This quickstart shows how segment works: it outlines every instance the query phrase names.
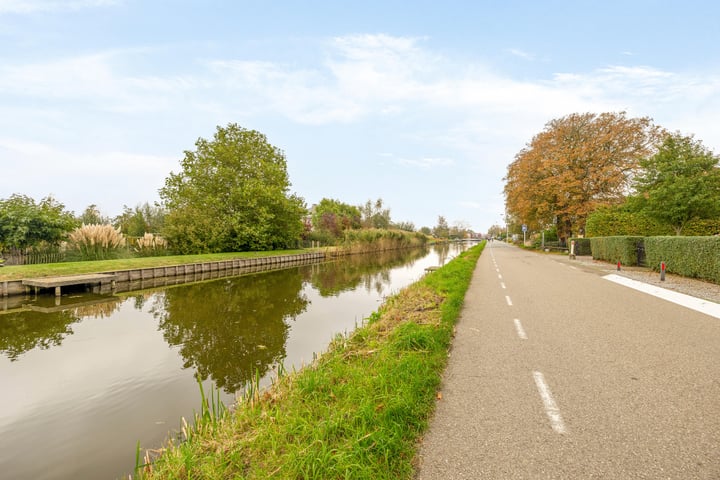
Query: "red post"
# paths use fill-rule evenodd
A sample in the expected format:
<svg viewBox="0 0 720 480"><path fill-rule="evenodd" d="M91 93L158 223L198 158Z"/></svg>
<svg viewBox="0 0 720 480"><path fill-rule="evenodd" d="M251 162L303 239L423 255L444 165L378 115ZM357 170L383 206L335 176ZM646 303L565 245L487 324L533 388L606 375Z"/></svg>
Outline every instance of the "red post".
<svg viewBox="0 0 720 480"><path fill-rule="evenodd" d="M661 266L660 279L661 281L665 281L665 274L666 266L665 262L661 262Z"/></svg>
<svg viewBox="0 0 720 480"><path fill-rule="evenodd" d="M621 269L621 263L619 260L617 263L617 271L620 271Z"/></svg>

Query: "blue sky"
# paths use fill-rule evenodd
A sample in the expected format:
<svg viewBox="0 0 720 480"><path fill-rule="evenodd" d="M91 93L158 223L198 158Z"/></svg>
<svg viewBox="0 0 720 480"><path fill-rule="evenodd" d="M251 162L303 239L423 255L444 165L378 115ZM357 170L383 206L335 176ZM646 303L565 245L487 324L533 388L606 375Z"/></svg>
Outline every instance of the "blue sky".
<svg viewBox="0 0 720 480"><path fill-rule="evenodd" d="M433 227L438 217L483 232L503 218L503 178L513 157L552 119L577 112L625 111L631 116L648 116L667 129L693 135L717 153L720 146L720 7L713 1L396 1L287 1L0 0L0 199L21 192L38 200L50 194L76 213L95 203L105 215L116 216L124 206L159 200L157 192L170 172L177 172L184 150L193 149L197 137L211 138L216 127L232 122L260 131L286 154L292 189L310 205L325 197L357 205L382 197L394 220Z"/></svg>

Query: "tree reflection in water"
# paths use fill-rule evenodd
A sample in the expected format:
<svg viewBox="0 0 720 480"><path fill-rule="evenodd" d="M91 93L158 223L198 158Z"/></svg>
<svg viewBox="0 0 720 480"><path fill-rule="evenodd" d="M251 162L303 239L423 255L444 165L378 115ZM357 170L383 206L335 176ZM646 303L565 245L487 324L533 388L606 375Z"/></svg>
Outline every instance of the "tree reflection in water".
<svg viewBox="0 0 720 480"><path fill-rule="evenodd" d="M427 255L428 251L424 249L397 249L369 254L340 257L337 261L320 265L312 270L310 281L323 297L336 295L342 292L353 290L362 284L367 291L383 292L384 286L390 283L390 272L394 267L413 264L412 262Z"/></svg>
<svg viewBox="0 0 720 480"><path fill-rule="evenodd" d="M236 392L257 374L261 377L267 373L269 367L281 361L285 356L285 345L289 328L288 319L294 319L307 309L308 299L302 294L303 280L299 269L295 268L170 288L156 297L156 301L151 310L158 320L165 339L171 346L177 346L184 361L184 368L195 368L200 379L212 378L216 386L230 393Z"/></svg>
<svg viewBox="0 0 720 480"><path fill-rule="evenodd" d="M88 295L85 303L72 304L55 307L52 299L45 298L39 301L34 301L28 310L0 314L0 352L4 354L12 361L17 361L21 355L36 348L47 349L56 346L60 346L64 339L74 333L71 325L87 317L102 318L111 316L117 309L119 305L119 300Z"/></svg>

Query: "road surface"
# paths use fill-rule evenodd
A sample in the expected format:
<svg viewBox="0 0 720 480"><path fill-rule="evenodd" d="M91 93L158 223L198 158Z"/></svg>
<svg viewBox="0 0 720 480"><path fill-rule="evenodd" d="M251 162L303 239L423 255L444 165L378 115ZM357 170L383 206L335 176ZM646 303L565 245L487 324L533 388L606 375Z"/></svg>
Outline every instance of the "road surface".
<svg viewBox="0 0 720 480"><path fill-rule="evenodd" d="M478 262L459 322L435 415L419 452L418 479L720 479L720 319L613 282L552 255L541 255L496 242L489 243Z"/></svg>

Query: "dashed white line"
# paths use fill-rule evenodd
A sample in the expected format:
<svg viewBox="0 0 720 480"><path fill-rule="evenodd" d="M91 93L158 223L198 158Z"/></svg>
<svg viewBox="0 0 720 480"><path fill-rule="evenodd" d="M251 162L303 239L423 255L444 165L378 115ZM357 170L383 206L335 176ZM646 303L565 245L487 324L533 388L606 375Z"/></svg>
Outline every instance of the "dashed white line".
<svg viewBox="0 0 720 480"><path fill-rule="evenodd" d="M503 278L501 274L498 274L498 278L502 280L502 278Z"/></svg>
<svg viewBox="0 0 720 480"><path fill-rule="evenodd" d="M527 336L521 323L519 319L514 319L514 322L518 337L523 340L527 340Z"/></svg>
<svg viewBox="0 0 720 480"><path fill-rule="evenodd" d="M506 295L505 298L508 305L508 306L512 306L513 305L511 300L509 296Z"/></svg>
<svg viewBox="0 0 720 480"><path fill-rule="evenodd" d="M561 434L565 434L567 431L561 416L559 408L553 398L549 388L542 373L536 370L533 375L537 388L543 402L546 413L550 421L552 427L555 432Z"/></svg>
<svg viewBox="0 0 720 480"><path fill-rule="evenodd" d="M504 282L500 282L501 287L502 289L506 289L506 286Z"/></svg>

